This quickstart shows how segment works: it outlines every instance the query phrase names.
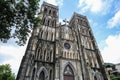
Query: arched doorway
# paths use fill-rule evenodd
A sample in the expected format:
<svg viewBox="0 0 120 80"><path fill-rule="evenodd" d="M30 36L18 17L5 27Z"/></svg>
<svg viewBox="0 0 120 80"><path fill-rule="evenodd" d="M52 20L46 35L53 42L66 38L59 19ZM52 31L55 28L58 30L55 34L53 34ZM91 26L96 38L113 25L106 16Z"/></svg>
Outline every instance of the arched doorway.
<svg viewBox="0 0 120 80"><path fill-rule="evenodd" d="M45 80L45 73L42 71L39 76L39 80Z"/></svg>
<svg viewBox="0 0 120 80"><path fill-rule="evenodd" d="M97 80L97 78L98 77L94 76L94 80Z"/></svg>
<svg viewBox="0 0 120 80"><path fill-rule="evenodd" d="M104 80L102 74L100 72L96 71L94 76L94 80Z"/></svg>
<svg viewBox="0 0 120 80"><path fill-rule="evenodd" d="M64 80L74 80L74 74L72 68L68 65L67 65L64 70Z"/></svg>
<svg viewBox="0 0 120 80"><path fill-rule="evenodd" d="M41 67L40 68L37 73L37 76L35 80L48 80L48 73L47 69L43 66Z"/></svg>

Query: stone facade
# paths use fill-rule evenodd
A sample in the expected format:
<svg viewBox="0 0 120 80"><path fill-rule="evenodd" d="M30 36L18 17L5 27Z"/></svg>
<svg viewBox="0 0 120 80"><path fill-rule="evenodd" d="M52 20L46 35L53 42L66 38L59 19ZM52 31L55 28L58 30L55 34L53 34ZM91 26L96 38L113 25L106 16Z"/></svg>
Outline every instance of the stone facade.
<svg viewBox="0 0 120 80"><path fill-rule="evenodd" d="M19 80L109 80L103 65L104 63L94 37L88 21L86 17L86 16L81 15L76 13L75 12L69 22L65 20L65 24L61 25L59 22L59 18L58 7L48 3L44 2L43 3L41 7L41 13L38 17L42 19L42 21L39 26L35 29L34 29L31 37L30 38L25 54L23 57L19 71L16 79Z"/></svg>

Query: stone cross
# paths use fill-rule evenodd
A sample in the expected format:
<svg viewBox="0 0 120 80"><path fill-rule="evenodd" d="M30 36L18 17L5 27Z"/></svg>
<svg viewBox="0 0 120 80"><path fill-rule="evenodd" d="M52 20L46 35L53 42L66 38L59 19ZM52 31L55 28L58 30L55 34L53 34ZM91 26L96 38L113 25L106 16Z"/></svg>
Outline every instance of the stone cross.
<svg viewBox="0 0 120 80"><path fill-rule="evenodd" d="M65 24L66 26L68 22L69 24L69 21L67 21L66 17L65 20L62 21L66 23Z"/></svg>

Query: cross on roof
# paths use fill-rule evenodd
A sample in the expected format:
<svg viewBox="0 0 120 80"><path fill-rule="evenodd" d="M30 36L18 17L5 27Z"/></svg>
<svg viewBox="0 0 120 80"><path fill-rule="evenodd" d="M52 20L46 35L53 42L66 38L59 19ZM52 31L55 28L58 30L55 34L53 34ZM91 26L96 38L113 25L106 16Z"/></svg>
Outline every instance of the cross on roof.
<svg viewBox="0 0 120 80"><path fill-rule="evenodd" d="M69 21L67 21L66 17L63 21L63 23L64 21L66 26L68 22L69 23Z"/></svg>

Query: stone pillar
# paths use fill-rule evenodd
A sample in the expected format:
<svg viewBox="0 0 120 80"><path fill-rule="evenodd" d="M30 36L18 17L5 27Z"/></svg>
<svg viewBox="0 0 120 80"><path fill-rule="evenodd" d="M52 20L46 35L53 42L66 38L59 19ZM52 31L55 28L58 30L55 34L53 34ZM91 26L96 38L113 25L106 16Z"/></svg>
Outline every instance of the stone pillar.
<svg viewBox="0 0 120 80"><path fill-rule="evenodd" d="M55 65L55 80L59 80L60 70L59 69L59 65L58 60Z"/></svg>

